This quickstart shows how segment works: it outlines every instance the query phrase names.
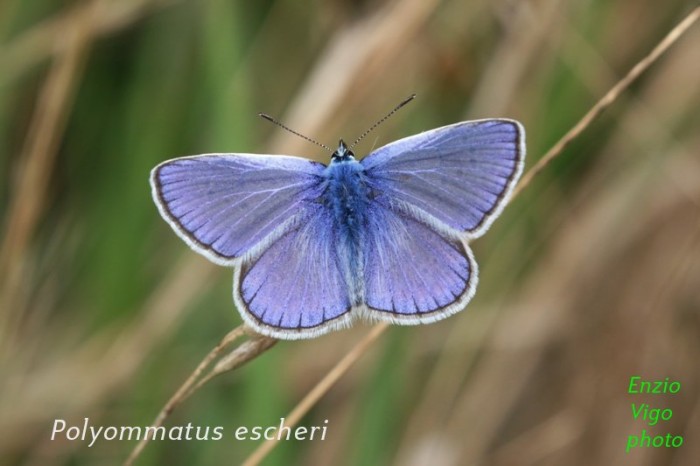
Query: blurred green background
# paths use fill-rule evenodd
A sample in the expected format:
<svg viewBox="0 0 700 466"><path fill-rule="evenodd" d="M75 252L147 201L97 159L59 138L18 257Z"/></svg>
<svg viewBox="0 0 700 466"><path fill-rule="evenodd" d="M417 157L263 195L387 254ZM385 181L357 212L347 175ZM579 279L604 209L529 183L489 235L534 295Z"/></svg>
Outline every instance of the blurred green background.
<svg viewBox="0 0 700 466"><path fill-rule="evenodd" d="M50 440L53 419L64 419L71 425L146 426L205 354L240 320L231 300L231 270L213 266L187 248L159 217L147 185L150 168L167 158L207 152L263 152L299 155L324 161L328 154L256 117L258 112L269 112L293 128L328 145L355 137L412 92L419 96L358 146L358 155L400 137L470 118L509 117L523 121L528 133L528 168L697 3L689 0L531 0L259 1L189 0L5 0L0 3L0 433L0 464L117 464L125 459L135 442ZM510 205L488 234L473 245L481 270L480 286L468 311L431 326L390 329L314 408L301 424L318 425L330 420L326 441L281 442L264 464L539 465L696 465L700 456L700 136L700 28L696 25ZM172 414L166 425L224 426L228 431L221 441L153 441L138 464L239 464L258 444L234 439L231 433L237 426L274 425L369 331L365 325L310 341L282 342L243 368L214 380ZM625 454L626 438L643 430L686 437L679 449L645 448ZM630 396L626 391L631 375L682 382L678 395ZM674 410L673 419L651 427L631 417L630 404L643 402Z"/></svg>

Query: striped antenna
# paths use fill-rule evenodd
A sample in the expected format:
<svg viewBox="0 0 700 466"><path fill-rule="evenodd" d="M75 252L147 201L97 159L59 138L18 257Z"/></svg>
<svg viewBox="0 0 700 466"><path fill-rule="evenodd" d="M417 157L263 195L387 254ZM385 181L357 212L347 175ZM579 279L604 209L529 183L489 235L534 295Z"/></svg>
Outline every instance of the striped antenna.
<svg viewBox="0 0 700 466"><path fill-rule="evenodd" d="M277 120L270 116L264 113L259 113L259 116L286 130L291 133L305 140L323 148L329 152L333 152L329 147L310 138L291 129Z"/></svg>
<svg viewBox="0 0 700 466"><path fill-rule="evenodd" d="M386 120L401 108L407 104L415 98L417 94L413 94L405 99L392 110L385 116L379 120L355 140L348 148L351 149L359 142L378 126Z"/></svg>

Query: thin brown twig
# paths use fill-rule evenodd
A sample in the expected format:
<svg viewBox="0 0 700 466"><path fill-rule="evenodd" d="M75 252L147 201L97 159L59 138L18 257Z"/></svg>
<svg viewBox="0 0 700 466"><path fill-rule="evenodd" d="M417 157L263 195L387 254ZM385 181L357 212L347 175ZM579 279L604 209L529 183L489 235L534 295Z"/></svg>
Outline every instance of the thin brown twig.
<svg viewBox="0 0 700 466"><path fill-rule="evenodd" d="M169 400L158 414L151 426L154 427L160 427L173 410L195 392L191 389L204 370L220 355L222 351L234 341L245 334L247 330L246 325L240 325L231 331L209 352L192 373ZM149 433L141 439L124 463L125 466L131 465L135 461L152 437L151 433L156 431L153 429L148 429Z"/></svg>
<svg viewBox="0 0 700 466"><path fill-rule="evenodd" d="M255 334L248 340L235 349L228 355L220 360L210 372L199 380L184 396L186 399L215 377L235 369L239 367L246 362L258 356L278 342L277 339Z"/></svg>
<svg viewBox="0 0 700 466"><path fill-rule="evenodd" d="M632 68L629 73L614 85L584 116L573 128L569 131L529 170L516 187L513 194L514 197L530 184L531 180L537 175L555 158L560 155L571 141L577 137L609 106L616 100L618 96L662 55L671 45L677 41L700 16L700 7L697 7L666 35L652 51ZM342 359L331 370L297 405L285 419L284 427L293 427L339 379L387 328L388 324L382 323L375 326L369 334L362 340ZM253 466L259 464L279 441L274 437L262 443L244 462L243 466Z"/></svg>
<svg viewBox="0 0 700 466"><path fill-rule="evenodd" d="M511 196L516 197L525 188L529 185L533 178L539 174L553 160L562 153L569 143L577 137L606 109L616 100L621 93L625 90L645 71L700 18L700 7L696 7L657 44L648 55L641 60L620 80L583 116L579 122L575 125L543 156L537 162L523 177Z"/></svg>
<svg viewBox="0 0 700 466"><path fill-rule="evenodd" d="M350 368L371 346L388 327L388 323L381 323L374 326L369 333L352 348L307 394L285 418L284 427L294 427L300 420ZM244 461L243 466L253 466L259 464L278 442L278 438L274 437L267 440L263 443Z"/></svg>

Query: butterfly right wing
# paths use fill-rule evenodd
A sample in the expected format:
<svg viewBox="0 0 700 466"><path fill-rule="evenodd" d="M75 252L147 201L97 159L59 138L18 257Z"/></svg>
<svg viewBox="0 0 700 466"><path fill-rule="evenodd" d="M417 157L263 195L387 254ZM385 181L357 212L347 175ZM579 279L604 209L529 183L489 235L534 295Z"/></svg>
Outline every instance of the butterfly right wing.
<svg viewBox="0 0 700 466"><path fill-rule="evenodd" d="M457 123L399 140L376 150L361 161L368 184L375 195L371 210L373 226L369 226L364 268L367 313L370 318L408 325L437 321L463 309L475 292L479 269L466 242L483 234L502 209L521 173L525 154L524 130L518 122L504 118Z"/></svg>
<svg viewBox="0 0 700 466"><path fill-rule="evenodd" d="M297 224L304 206L318 198L321 189L323 164L296 157L247 154L206 154L166 161L154 168L150 178L154 200L161 214L174 230L192 249L219 265L234 265L243 256L254 256Z"/></svg>

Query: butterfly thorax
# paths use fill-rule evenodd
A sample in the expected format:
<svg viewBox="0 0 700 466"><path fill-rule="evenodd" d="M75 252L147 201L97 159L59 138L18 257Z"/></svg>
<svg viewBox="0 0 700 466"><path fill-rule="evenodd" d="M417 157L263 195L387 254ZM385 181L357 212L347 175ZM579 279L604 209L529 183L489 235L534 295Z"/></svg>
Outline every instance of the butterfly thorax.
<svg viewBox="0 0 700 466"><path fill-rule="evenodd" d="M345 277L346 282L351 290L351 299L354 305L360 304L364 299L364 289L361 273L363 266L363 254L362 245L365 239L366 217L370 200L370 190L367 185L363 166L350 155L345 157L333 158L324 173L327 178L327 186L324 195L324 204L331 210L338 255Z"/></svg>

